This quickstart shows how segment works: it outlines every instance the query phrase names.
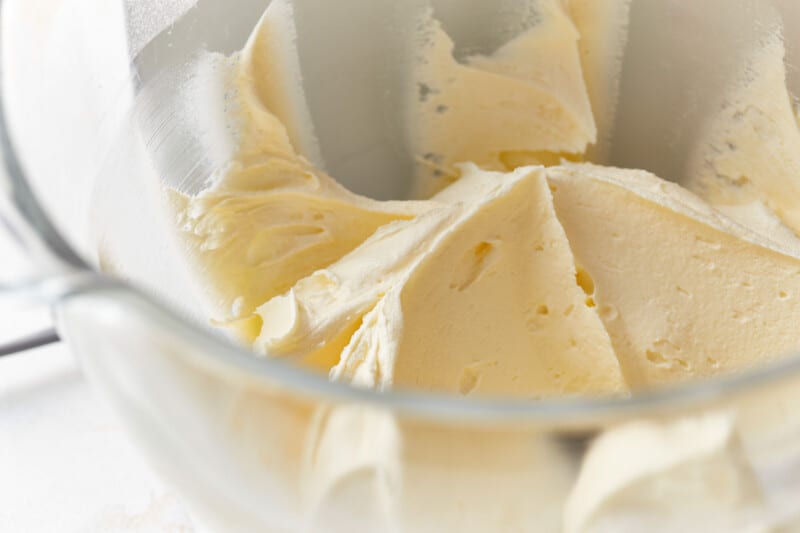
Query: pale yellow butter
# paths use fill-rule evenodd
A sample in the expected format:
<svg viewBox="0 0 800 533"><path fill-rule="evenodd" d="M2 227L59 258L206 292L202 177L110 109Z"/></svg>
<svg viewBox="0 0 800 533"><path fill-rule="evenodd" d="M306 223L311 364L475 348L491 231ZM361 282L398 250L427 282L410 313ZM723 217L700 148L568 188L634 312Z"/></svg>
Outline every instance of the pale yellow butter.
<svg viewBox="0 0 800 533"><path fill-rule="evenodd" d="M556 209L577 261L593 279L594 297L630 386L638 389L744 370L773 361L800 346L800 331L796 328L800 315L800 260L793 250L786 249L735 223L686 190L643 171L615 169L585 164L548 168L548 179L553 187Z"/></svg>
<svg viewBox="0 0 800 533"><path fill-rule="evenodd" d="M552 154L581 154L596 138L597 132L582 73L578 47L579 33L558 0L532 1L539 16L536 23L489 55L474 55L459 63L453 55L453 42L430 12L420 24L424 27L417 45L407 115L410 148L419 163L416 188L418 197L428 197L458 178L456 163L471 161L485 169L502 170L508 167L506 159L530 164L554 160Z"/></svg>
<svg viewBox="0 0 800 533"><path fill-rule="evenodd" d="M252 342L260 325L253 312L258 305L287 290L298 280L335 261L356 247L379 227L393 220L408 219L428 208L424 204L412 202L378 202L349 192L334 180L310 164L297 150L316 153L316 143L307 121L301 96L291 94L298 81L286 73L294 72L283 33L275 31L286 16L284 2L276 2L267 10L245 49L232 59L227 87L226 112L235 147L226 166L220 169L209 186L193 197L173 189L167 191L176 218L181 242L209 296L214 320L232 326L243 340Z"/></svg>
<svg viewBox="0 0 800 533"><path fill-rule="evenodd" d="M567 240L555 215L542 168L527 168L505 175L465 166L461 180L433 199L443 207L409 221L396 222L384 227L342 260L300 282L288 293L258 308L265 325L257 345L266 353L285 353L332 361L341 348L341 359L331 373L333 378L377 388L401 387L462 393L509 394L532 397L581 393L617 393L627 390L605 330L578 278ZM341 336L356 328L345 347ZM329 351L323 358L313 352Z"/></svg>

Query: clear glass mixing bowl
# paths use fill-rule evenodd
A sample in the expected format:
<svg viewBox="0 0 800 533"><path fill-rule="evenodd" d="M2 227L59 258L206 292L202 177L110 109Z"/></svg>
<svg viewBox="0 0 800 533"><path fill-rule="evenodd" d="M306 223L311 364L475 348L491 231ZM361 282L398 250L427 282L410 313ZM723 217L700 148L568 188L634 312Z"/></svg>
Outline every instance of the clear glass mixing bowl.
<svg viewBox="0 0 800 533"><path fill-rule="evenodd" d="M207 330L182 260L170 245L159 208L158 183L179 183L213 172L215 161L191 116L175 112L187 87L200 87L185 75L200 51L230 53L240 48L268 2L249 0L6 0L2 2L2 213L5 224L31 256L31 269L13 283L15 292L53 303L58 330L80 360L87 377L115 409L153 465L183 494L200 521L217 531L800 531L800 358L789 356L777 365L754 372L625 399L528 402L354 390L276 360L258 359ZM614 134L606 163L649 169L679 181L693 134L706 117L709 99L748 44L783 21L790 89L800 93L800 36L800 3L790 0L633 0ZM305 89L327 171L359 192L382 198L403 196L411 164L396 134L397 117L393 116L391 43L398 29L394 0L296 0L295 21ZM477 0L438 0L438 6L467 45L481 49L517 2L506 0L491 5ZM411 0L401 6L416 9L425 2Z"/></svg>

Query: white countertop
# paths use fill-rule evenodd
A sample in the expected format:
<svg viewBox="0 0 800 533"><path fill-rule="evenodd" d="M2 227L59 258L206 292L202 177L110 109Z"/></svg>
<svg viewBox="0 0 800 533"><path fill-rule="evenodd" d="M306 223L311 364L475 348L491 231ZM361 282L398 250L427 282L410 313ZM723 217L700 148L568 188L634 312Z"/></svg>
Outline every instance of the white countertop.
<svg viewBox="0 0 800 533"><path fill-rule="evenodd" d="M62 343L0 358L0 516L0 531L9 532L191 532L196 531L175 493L165 488L135 450L111 413L82 377L74 359Z"/></svg>

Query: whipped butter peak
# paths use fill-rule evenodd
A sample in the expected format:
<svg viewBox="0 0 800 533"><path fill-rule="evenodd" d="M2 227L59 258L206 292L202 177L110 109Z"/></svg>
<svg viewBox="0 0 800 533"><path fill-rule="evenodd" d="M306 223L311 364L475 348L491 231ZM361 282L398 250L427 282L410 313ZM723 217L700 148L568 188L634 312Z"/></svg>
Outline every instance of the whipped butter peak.
<svg viewBox="0 0 800 533"><path fill-rule="evenodd" d="M330 340L357 326L331 375L363 386L420 388L464 393L514 394L531 397L579 393L615 393L627 390L607 335L583 288L578 283L576 269L566 238L556 218L542 168L527 168L508 175L484 172L471 165L462 167L462 179L432 200L442 206L410 221L399 221L386 226L341 261L299 282L288 294L259 308L264 325L258 346L268 353L310 353L331 348ZM296 318L287 324L283 318L290 315Z"/></svg>

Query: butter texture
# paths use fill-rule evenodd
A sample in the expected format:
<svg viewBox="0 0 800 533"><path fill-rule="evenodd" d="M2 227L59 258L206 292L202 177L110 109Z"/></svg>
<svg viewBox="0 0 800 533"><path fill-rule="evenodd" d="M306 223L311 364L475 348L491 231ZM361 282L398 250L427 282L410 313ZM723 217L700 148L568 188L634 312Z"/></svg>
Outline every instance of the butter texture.
<svg viewBox="0 0 800 533"><path fill-rule="evenodd" d="M564 227L576 259L591 278L598 310L610 335L625 376L632 388L644 388L749 369L776 359L797 347L800 337L793 325L800 316L797 300L800 289L800 261L795 250L785 249L734 222L683 188L642 171L617 169L582 164L548 168L548 178L553 187L557 215Z"/></svg>
<svg viewBox="0 0 800 533"><path fill-rule="evenodd" d="M432 199L443 206L411 221L401 221L385 226L345 258L301 281L288 293L258 308L264 327L256 345L265 352L301 354L316 360L340 361L332 368L331 377L378 389L400 387L461 393L512 394L530 397L582 393L617 393L627 390L609 340L590 299L581 287L566 237L556 217L542 168L525 168L508 175L487 172L470 165L462 168L463 178ZM345 346L342 335L351 335Z"/></svg>
<svg viewBox="0 0 800 533"><path fill-rule="evenodd" d="M430 10L422 19L411 79L407 117L410 147L418 163L416 196L427 198L459 177L455 163L471 161L485 169L506 170L508 161L518 161L513 165L558 161L558 154L582 154L588 145L596 140L597 130L582 72L578 43L580 36L561 3L556 0L538 0L527 3L535 14L525 30L490 54L469 56L460 61L453 56L454 44Z"/></svg>
<svg viewBox="0 0 800 533"><path fill-rule="evenodd" d="M300 97L290 95L297 82L291 61L287 60L286 36L274 30L285 17L286 3L274 2L268 9L242 52L230 60L230 70L223 82L227 90L225 110L234 147L227 163L213 176L209 185L195 196L173 189L167 191L176 219L180 239L209 295L216 322L228 324L243 341L253 342L259 326L255 308L271 298L287 290L298 280L335 261L356 247L378 228L394 220L407 219L428 208L419 202L379 202L351 193L308 161L299 149L316 157L317 148Z"/></svg>

